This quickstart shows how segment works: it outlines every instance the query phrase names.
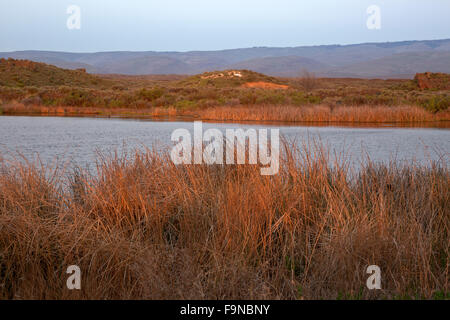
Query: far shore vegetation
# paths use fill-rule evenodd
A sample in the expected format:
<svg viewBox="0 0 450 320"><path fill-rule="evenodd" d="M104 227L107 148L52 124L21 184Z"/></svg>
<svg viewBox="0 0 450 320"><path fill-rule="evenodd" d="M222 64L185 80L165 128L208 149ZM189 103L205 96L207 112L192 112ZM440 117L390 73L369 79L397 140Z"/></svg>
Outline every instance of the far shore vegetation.
<svg viewBox="0 0 450 320"><path fill-rule="evenodd" d="M299 72L299 78L277 78L245 70L232 70L211 72L192 76L166 75L156 76L92 75L82 70L67 70L44 64L24 60L0 59L0 114L9 115L18 114L41 115L84 115L166 117L187 117L205 120L228 121L339 122L369 122L376 123L391 122L408 123L450 120L450 75L425 73L417 75L415 79L407 80L332 79L318 78L307 72Z"/></svg>

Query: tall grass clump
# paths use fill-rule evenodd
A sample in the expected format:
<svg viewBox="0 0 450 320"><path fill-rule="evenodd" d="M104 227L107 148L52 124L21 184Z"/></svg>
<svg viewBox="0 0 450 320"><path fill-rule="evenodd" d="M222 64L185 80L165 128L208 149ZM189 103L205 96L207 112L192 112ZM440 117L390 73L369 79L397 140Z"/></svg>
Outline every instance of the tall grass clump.
<svg viewBox="0 0 450 320"><path fill-rule="evenodd" d="M448 112L443 112L435 114L417 106L371 106L367 105L359 106L342 106L332 107L325 105L297 106L275 105L260 105L258 106L238 106L228 107L224 106L211 108L204 110L200 113L200 117L205 120L236 121L273 121L296 122L347 122L354 123L361 122L372 123L395 122L418 122L444 120L450 120L450 116Z"/></svg>
<svg viewBox="0 0 450 320"><path fill-rule="evenodd" d="M197 165L175 166L166 154L137 152L131 157L99 158L96 173L78 169L70 172L19 162L0 165L0 299L294 299L347 298L370 299L412 298L427 299L448 294L449 275L450 177L446 162L426 166L366 163L357 171L342 161L332 161L323 147L305 147L298 150L286 143L279 174L274 176L260 176L260 167L252 165L220 166ZM366 288L366 267L375 264L382 270L382 289L371 291ZM78 265L82 273L81 290L68 290L65 282L68 276L65 272L69 265Z"/></svg>

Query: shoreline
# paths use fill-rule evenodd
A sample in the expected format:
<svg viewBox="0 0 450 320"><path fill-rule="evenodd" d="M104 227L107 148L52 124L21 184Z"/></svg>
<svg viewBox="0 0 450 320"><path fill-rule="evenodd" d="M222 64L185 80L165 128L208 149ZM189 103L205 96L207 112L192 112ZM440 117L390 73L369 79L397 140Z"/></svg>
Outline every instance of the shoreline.
<svg viewBox="0 0 450 320"><path fill-rule="evenodd" d="M351 120L333 120L328 113L329 120L318 114L315 121L316 114L310 114L317 109L327 109L323 106L308 106L298 111L308 110L307 120L291 120L283 119L277 114L270 114L272 118L258 119L249 119L259 117L258 112L262 113L271 108L273 112L285 106L262 106L218 107L199 110L178 110L174 108L158 108L137 110L127 109L111 109L83 107L61 107L25 106L16 104L0 107L0 116L21 116L44 117L79 117L125 119L148 121L166 121L171 122L184 121L188 122L199 121L215 123L257 124L291 126L309 126L326 127L330 126L349 127L370 127L374 128L383 127L418 128L441 128L446 129L450 128L450 112L446 111L432 114L416 107L403 107L399 106L389 107L362 107L344 106L339 108L345 112L352 111L358 113L358 108L367 108L359 113L363 113L367 110L380 108L373 113L380 118L370 121L353 117ZM422 112L423 119L415 120L397 120L393 114L392 119L382 118L382 112L386 110L395 111L401 108L406 109L410 108L415 112ZM239 111L251 112L250 116L237 119L240 114L234 115L230 113ZM409 116L403 113L402 117ZM232 116L227 116L227 111ZM215 113L220 110L220 114Z"/></svg>
<svg viewBox="0 0 450 320"><path fill-rule="evenodd" d="M70 118L110 119L143 121L156 122L188 122L201 121L205 123L261 125L291 127L331 127L354 128L393 128L442 129L450 129L450 120L442 120L418 122L350 122L328 121L319 121L291 122L272 120L274 121L264 121L250 120L244 121L222 120L214 120L191 117L170 117L134 116L112 115L107 116L94 114L47 114L25 113L19 113L15 114L0 114L0 117L41 117Z"/></svg>

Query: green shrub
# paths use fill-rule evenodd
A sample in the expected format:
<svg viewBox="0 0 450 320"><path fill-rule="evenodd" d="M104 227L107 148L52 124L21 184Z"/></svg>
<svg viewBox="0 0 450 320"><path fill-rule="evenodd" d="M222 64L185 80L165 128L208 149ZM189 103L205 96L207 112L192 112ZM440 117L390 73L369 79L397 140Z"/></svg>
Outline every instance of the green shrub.
<svg viewBox="0 0 450 320"><path fill-rule="evenodd" d="M434 96L426 100L421 102L421 105L428 111L436 113L436 112L445 110L450 107L450 97L448 96Z"/></svg>
<svg viewBox="0 0 450 320"><path fill-rule="evenodd" d="M63 105L72 106L83 106L92 105L94 101L93 97L90 92L78 89L72 89L63 97L62 102Z"/></svg>
<svg viewBox="0 0 450 320"><path fill-rule="evenodd" d="M161 88L155 87L157 88L147 89L144 88L139 91L138 96L148 101L152 101L157 99L164 95L165 91Z"/></svg>
<svg viewBox="0 0 450 320"><path fill-rule="evenodd" d="M258 97L255 92L251 91L244 91L244 92L239 98L240 103L246 105L252 105L257 103Z"/></svg>
<svg viewBox="0 0 450 320"><path fill-rule="evenodd" d="M295 105L300 106L308 104L317 104L322 103L323 99L319 96L314 95L310 94L306 94L300 91L296 91L292 93L291 92L290 97L291 103Z"/></svg>
<svg viewBox="0 0 450 320"><path fill-rule="evenodd" d="M279 92L269 91L262 91L260 95L258 97L256 101L257 104L264 104L281 105L286 103L286 96L283 94Z"/></svg>
<svg viewBox="0 0 450 320"><path fill-rule="evenodd" d="M186 100L182 100L177 102L176 102L175 106L177 109L184 110L191 110L196 108L197 106L197 105L194 101Z"/></svg>

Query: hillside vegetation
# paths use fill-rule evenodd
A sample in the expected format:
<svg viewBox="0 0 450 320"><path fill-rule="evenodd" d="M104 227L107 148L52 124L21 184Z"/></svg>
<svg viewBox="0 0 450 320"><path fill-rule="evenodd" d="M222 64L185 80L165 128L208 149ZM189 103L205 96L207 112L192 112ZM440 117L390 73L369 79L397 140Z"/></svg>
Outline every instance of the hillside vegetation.
<svg viewBox="0 0 450 320"><path fill-rule="evenodd" d="M178 83L182 86L191 87L209 87L222 88L237 87L242 86L248 83L261 82L275 84L281 84L284 82L279 79L259 73L248 70L226 70L222 71L208 72L190 77Z"/></svg>
<svg viewBox="0 0 450 320"><path fill-rule="evenodd" d="M410 122L440 120L449 120L450 92L447 85L449 75L439 74L439 82L433 74L420 75L414 80L381 80L316 78L314 74L306 72L300 78L277 78L247 70L229 70L209 72L193 76L151 76L91 75L81 70L61 69L50 65L23 60L0 59L0 114L91 114L160 117L186 116L208 120L234 120L315 121L328 122L333 121L364 122ZM423 79L428 80L427 85L423 86Z"/></svg>
<svg viewBox="0 0 450 320"><path fill-rule="evenodd" d="M422 74L416 74L414 81L420 89L439 90L450 90L450 74L438 73L431 73L427 72Z"/></svg>
<svg viewBox="0 0 450 320"><path fill-rule="evenodd" d="M87 73L84 69L71 70L59 68L51 65L24 60L4 59L0 59L0 86L20 87L31 86L37 87L50 86L60 86L64 85L68 86L87 87L98 87L107 83L105 80Z"/></svg>

